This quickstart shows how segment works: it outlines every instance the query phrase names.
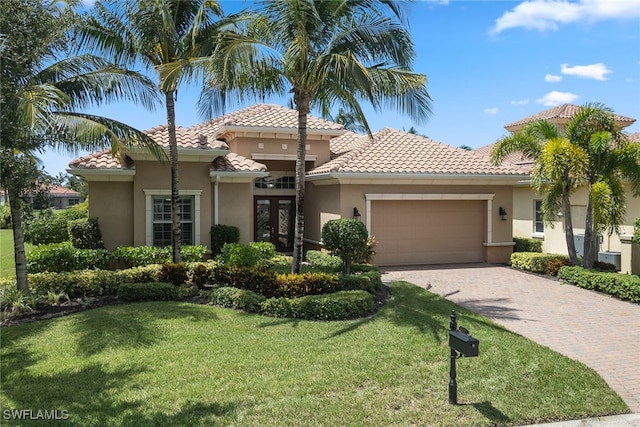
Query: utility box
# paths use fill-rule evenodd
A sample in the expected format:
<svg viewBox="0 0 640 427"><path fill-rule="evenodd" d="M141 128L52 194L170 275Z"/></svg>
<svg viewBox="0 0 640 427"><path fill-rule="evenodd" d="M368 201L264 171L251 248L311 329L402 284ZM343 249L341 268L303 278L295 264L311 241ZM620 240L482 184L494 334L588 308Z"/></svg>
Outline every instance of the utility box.
<svg viewBox="0 0 640 427"><path fill-rule="evenodd" d="M477 357L479 353L479 340L459 330L449 330L449 347L466 357Z"/></svg>
<svg viewBox="0 0 640 427"><path fill-rule="evenodd" d="M616 266L617 271L621 271L621 252L602 251L598 253L598 261L607 263L612 264Z"/></svg>

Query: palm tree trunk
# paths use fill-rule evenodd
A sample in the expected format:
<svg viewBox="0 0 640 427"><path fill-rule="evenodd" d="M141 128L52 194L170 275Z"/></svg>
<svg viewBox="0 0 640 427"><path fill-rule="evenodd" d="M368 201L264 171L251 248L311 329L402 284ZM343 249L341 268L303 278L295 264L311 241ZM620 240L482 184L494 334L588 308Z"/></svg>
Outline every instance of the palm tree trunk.
<svg viewBox="0 0 640 427"><path fill-rule="evenodd" d="M181 262L181 233L180 216L179 193L179 179L178 158L177 141L175 123L175 108L174 95L175 91L165 92L169 140L170 161L171 169L171 206L172 228L172 259L175 264Z"/></svg>
<svg viewBox="0 0 640 427"><path fill-rule="evenodd" d="M596 256L597 241L596 240L597 236L594 232L593 215L593 210L590 196L589 196L586 213L585 228L584 247L583 251L584 255L583 260L583 268L593 268Z"/></svg>
<svg viewBox="0 0 640 427"><path fill-rule="evenodd" d="M296 202L295 229L292 268L292 273L301 273L301 268L303 255L304 219L305 168L306 147L307 133L307 119L311 98L310 93L305 91L297 91L294 97L298 112L298 132L296 162L296 176L295 180Z"/></svg>
<svg viewBox="0 0 640 427"><path fill-rule="evenodd" d="M562 212L563 212L565 236L568 250L569 259L572 265L578 265L578 260L576 252L573 230L571 214L571 207L569 197L569 189L567 188L567 184L563 184L564 188L562 199Z"/></svg>
<svg viewBox="0 0 640 427"><path fill-rule="evenodd" d="M26 262L26 256L24 244L24 234L21 219L20 201L18 195L13 188L8 188L7 191L8 192L10 208L12 220L12 225L14 241L14 248L15 268L17 287L22 293L27 294L29 293L29 289L27 277Z"/></svg>

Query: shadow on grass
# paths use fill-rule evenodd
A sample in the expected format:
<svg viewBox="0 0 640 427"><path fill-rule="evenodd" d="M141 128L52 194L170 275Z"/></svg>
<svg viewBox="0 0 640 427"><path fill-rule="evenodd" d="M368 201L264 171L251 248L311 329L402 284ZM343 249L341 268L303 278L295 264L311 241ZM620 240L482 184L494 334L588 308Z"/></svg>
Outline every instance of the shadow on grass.
<svg viewBox="0 0 640 427"><path fill-rule="evenodd" d="M183 303L153 302L121 306L111 306L93 310L90 314L80 313L74 319L73 328L76 339L78 353L85 356L97 354L108 348L135 348L154 345L163 339L163 335L154 321L168 319L186 319L198 322L218 319L210 307ZM131 310L137 305L141 308L138 310Z"/></svg>
<svg viewBox="0 0 640 427"><path fill-rule="evenodd" d="M14 371L7 378L3 378L3 392L5 399L2 410L32 410L34 415L39 411L50 411L57 410L58 414L67 414L69 419L62 422L66 425L77 426L95 425L148 426L169 425L174 426L215 425L220 417L235 417L234 413L243 405L239 403L186 403L174 414L167 414L161 411L149 411L146 397L136 396L134 388L132 393L121 393L129 387L136 387L129 384L132 378L147 371L144 367L115 370L105 369L101 364L92 364L80 370L40 375L33 374L28 370ZM19 359L29 359L29 354L21 352L13 352L4 356L3 365L12 370L24 364ZM48 425L46 421L34 420L33 425Z"/></svg>
<svg viewBox="0 0 640 427"><path fill-rule="evenodd" d="M459 406L472 406L486 418L494 423L494 425L503 425L510 422L511 420L509 417L497 408L489 401L483 401L485 402L473 403L458 403Z"/></svg>

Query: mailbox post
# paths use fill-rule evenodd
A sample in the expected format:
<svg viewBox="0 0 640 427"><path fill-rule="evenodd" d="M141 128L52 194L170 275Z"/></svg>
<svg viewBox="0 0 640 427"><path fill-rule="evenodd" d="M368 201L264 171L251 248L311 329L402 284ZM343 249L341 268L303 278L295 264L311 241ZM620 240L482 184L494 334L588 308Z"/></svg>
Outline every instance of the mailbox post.
<svg viewBox="0 0 640 427"><path fill-rule="evenodd" d="M468 357L477 357L479 353L479 340L473 338L465 328L458 328L455 311L451 312L450 319L449 344L450 348L450 371L449 394L449 404L457 404L457 384L456 359L461 356Z"/></svg>

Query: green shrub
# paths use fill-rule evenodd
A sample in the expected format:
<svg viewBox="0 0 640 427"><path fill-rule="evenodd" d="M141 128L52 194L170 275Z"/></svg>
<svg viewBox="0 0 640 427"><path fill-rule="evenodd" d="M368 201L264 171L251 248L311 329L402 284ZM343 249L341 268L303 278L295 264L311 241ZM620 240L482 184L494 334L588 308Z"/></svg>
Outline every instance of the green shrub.
<svg viewBox="0 0 640 427"><path fill-rule="evenodd" d="M24 221L24 237L26 242L36 245L42 245L47 244L60 243L68 240L68 233L67 226L68 220L61 216L41 214L41 215Z"/></svg>
<svg viewBox="0 0 640 427"><path fill-rule="evenodd" d="M555 262L559 260L569 262L569 258L567 255L553 254L548 254L533 252L514 252L510 258L511 265L515 268L542 274L546 274L550 262L554 261Z"/></svg>
<svg viewBox="0 0 640 427"><path fill-rule="evenodd" d="M223 247L220 259L226 265L238 267L255 267L260 258L260 250L257 248L252 246L235 243L226 243Z"/></svg>
<svg viewBox="0 0 640 427"><path fill-rule="evenodd" d="M74 247L81 249L100 249L104 248L104 244L102 240L102 235L99 227L97 218L83 218L79 219L68 221L68 231L69 239Z"/></svg>
<svg viewBox="0 0 640 427"><path fill-rule="evenodd" d="M182 262L188 263L191 262L202 262L207 251L207 247L203 245L182 245L180 250Z"/></svg>
<svg viewBox="0 0 640 427"><path fill-rule="evenodd" d="M210 302L215 305L219 305L224 307L247 311L247 312L258 313L261 311L261 303L265 301L265 297L249 290L232 287L221 287L212 290L210 293Z"/></svg>
<svg viewBox="0 0 640 427"><path fill-rule="evenodd" d="M129 268L131 269L118 270L114 272L120 283L143 283L156 282L160 281L159 278L161 269L161 265L157 264L151 264L151 265Z"/></svg>
<svg viewBox="0 0 640 427"><path fill-rule="evenodd" d="M368 252L368 233L365 225L357 219L337 219L328 221L322 228L322 240L327 250L342 259L344 266L344 272L349 274L351 265L355 262L361 262Z"/></svg>
<svg viewBox="0 0 640 427"><path fill-rule="evenodd" d="M344 290L363 290L368 292L374 294L382 289L383 284L381 279L381 275L379 271L369 271L364 273L346 275L344 274L338 276L339 282L339 289Z"/></svg>
<svg viewBox="0 0 640 427"><path fill-rule="evenodd" d="M273 271L239 267L224 265L217 265L213 272L214 281L219 284L228 285L243 289L250 290L266 297L270 297L279 296L276 275Z"/></svg>
<svg viewBox="0 0 640 427"><path fill-rule="evenodd" d="M602 271L607 272L616 272L618 271L617 267L613 264L605 262L599 261L595 261L593 267L594 270Z"/></svg>
<svg viewBox="0 0 640 427"><path fill-rule="evenodd" d="M335 272L343 270L343 263L340 257L327 253L320 251L312 250L306 251L306 260L313 266L320 269L328 271L333 271Z"/></svg>
<svg viewBox="0 0 640 427"><path fill-rule="evenodd" d="M640 303L640 277L635 275L630 275L617 273L601 272L591 270L587 270L579 266L561 267L557 275L562 281L582 288L596 290L610 295L620 299L636 303Z"/></svg>
<svg viewBox="0 0 640 427"><path fill-rule="evenodd" d="M177 287L178 291L178 298L186 298L195 297L199 295L200 294L200 290L197 286L188 284L184 284Z"/></svg>
<svg viewBox="0 0 640 427"><path fill-rule="evenodd" d="M267 260L272 258L276 256L277 252L274 244L270 242L252 242L248 245L257 249L259 253L261 259Z"/></svg>
<svg viewBox="0 0 640 427"><path fill-rule="evenodd" d="M564 266L572 266L571 262L567 259L551 259L548 263L545 272L545 274L552 276L557 276L559 269Z"/></svg>
<svg viewBox="0 0 640 427"><path fill-rule="evenodd" d="M514 237L513 240L515 243L513 250L513 252L535 252L542 253L542 241L538 239L528 238Z"/></svg>
<svg viewBox="0 0 640 427"><path fill-rule="evenodd" d="M374 308L374 302L373 297L369 292L358 290L353 291L341 291L329 294L319 295L311 295L299 298L274 298L268 299L262 303L262 313L268 316L277 317L294 318L310 320L343 320L361 317L371 312Z"/></svg>
<svg viewBox="0 0 640 427"><path fill-rule="evenodd" d="M634 230L632 241L639 245L640 245L640 217L639 217L635 219Z"/></svg>
<svg viewBox="0 0 640 427"><path fill-rule="evenodd" d="M57 293L65 293L70 298L115 294L121 282L116 272L105 270L85 270L81 271L54 273L38 273L29 275L29 284L32 292L39 295L46 295L50 292Z"/></svg>
<svg viewBox="0 0 640 427"><path fill-rule="evenodd" d="M214 270L217 265L215 262L210 261L208 262L203 262L191 263L188 265L187 278L188 282L192 283L200 289L206 288L204 286L212 285L215 281Z"/></svg>
<svg viewBox="0 0 640 427"><path fill-rule="evenodd" d="M46 272L59 272L90 269L107 269L109 265L109 251L102 249L78 249L73 247L70 242L64 242L62 243L36 246L27 253L27 269L29 273Z"/></svg>
<svg viewBox="0 0 640 427"><path fill-rule="evenodd" d="M167 262L162 264L158 279L161 282L171 283L177 286L186 283L187 279L187 268L183 262L177 263Z"/></svg>
<svg viewBox="0 0 640 427"><path fill-rule="evenodd" d="M211 236L211 246L213 257L221 253L225 243L239 243L240 232L238 227L225 225L221 224L213 225L210 232Z"/></svg>
<svg viewBox="0 0 640 427"><path fill-rule="evenodd" d="M130 302L139 301L162 300L173 300L178 298L179 294L179 289L174 285L169 283L155 282L141 284L124 283L119 286L117 295L120 300Z"/></svg>
<svg viewBox="0 0 640 427"><path fill-rule="evenodd" d="M276 278L278 289L278 295L290 298L295 298L310 295L323 294L335 292L338 288L339 284L337 276L333 274L321 273L308 273L298 274L290 273L288 274L278 274Z"/></svg>
<svg viewBox="0 0 640 427"><path fill-rule="evenodd" d="M12 227L12 223L11 216L10 207L8 203L5 204L1 206L0 207L0 229L11 229Z"/></svg>

